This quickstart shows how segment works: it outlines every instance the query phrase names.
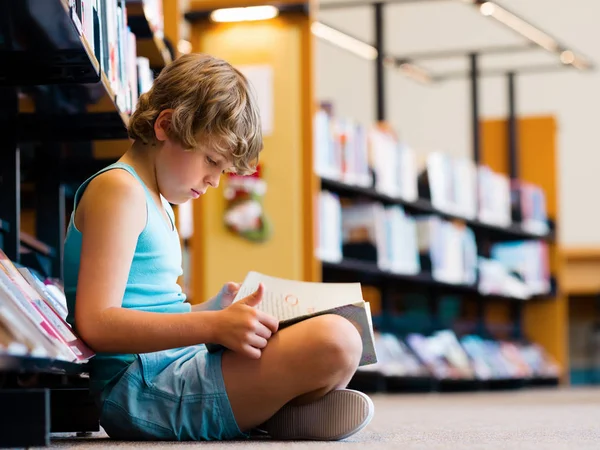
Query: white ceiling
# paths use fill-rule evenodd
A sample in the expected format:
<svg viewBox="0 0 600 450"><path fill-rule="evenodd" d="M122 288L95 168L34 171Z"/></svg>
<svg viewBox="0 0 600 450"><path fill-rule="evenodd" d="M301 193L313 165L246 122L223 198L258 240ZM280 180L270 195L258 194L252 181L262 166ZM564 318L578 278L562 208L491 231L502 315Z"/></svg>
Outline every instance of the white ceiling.
<svg viewBox="0 0 600 450"><path fill-rule="evenodd" d="M462 50L466 51L499 46L527 46L530 41L493 19L482 15L477 8L460 0L415 0L410 2L385 5L384 20L384 43L386 55L401 56L417 53ZM317 15L320 21L369 43L374 43L374 12L371 6L356 7L336 9L321 9ZM538 47L531 50L506 54L486 55L480 59L480 68L485 69L517 69L521 67L543 64L561 66L557 57ZM418 64L436 73L462 71L468 70L468 57L422 61ZM532 11L523 12L516 8L527 2L523 0L500 0L498 3L519 15L537 27L536 16L532 16ZM329 5L349 0L322 0L320 5ZM561 43L570 44L563 36L554 36ZM547 26L542 30L553 36L553 30ZM545 17L544 11L538 11L538 17Z"/></svg>

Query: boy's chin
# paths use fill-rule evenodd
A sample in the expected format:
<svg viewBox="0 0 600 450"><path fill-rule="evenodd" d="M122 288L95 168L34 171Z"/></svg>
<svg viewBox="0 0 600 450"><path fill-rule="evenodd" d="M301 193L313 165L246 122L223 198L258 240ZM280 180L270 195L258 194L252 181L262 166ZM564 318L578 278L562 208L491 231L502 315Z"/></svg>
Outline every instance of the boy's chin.
<svg viewBox="0 0 600 450"><path fill-rule="evenodd" d="M186 203L192 200L194 200L189 197L179 196L173 196L167 197L163 195L163 196L167 201L168 202L173 205L181 205Z"/></svg>

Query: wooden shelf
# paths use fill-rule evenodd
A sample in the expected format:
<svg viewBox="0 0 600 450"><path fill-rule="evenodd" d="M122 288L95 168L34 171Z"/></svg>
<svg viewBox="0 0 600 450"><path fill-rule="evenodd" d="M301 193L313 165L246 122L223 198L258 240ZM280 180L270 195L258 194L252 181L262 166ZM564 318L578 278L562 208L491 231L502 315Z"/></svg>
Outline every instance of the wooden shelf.
<svg viewBox="0 0 600 450"><path fill-rule="evenodd" d="M321 185L322 189L327 190L342 196L353 197L363 197L379 201L387 205L399 205L403 207L406 212L417 215L430 214L436 215L451 220L461 221L470 227L476 234L489 236L493 240L500 241L523 240L541 240L552 241L554 238L554 234L539 235L525 231L520 225L516 224L506 227L487 224L478 220L467 219L463 217L441 211L433 207L430 201L425 199L419 199L413 202L405 200L400 198L392 197L377 191L373 188L365 188L351 185L341 182L324 178L321 178Z"/></svg>

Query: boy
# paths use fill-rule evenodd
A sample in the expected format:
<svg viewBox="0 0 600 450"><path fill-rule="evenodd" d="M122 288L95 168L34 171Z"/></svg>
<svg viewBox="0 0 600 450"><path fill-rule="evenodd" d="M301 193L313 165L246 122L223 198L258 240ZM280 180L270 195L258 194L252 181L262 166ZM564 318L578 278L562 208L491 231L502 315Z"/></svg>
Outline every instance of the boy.
<svg viewBox="0 0 600 450"><path fill-rule="evenodd" d="M164 69L149 92L141 96L128 128L133 144L120 160L90 178L78 189L65 243L64 279L71 325L98 354L90 363L91 386L101 408L101 424L110 437L122 439L211 440L240 438L257 428L277 439L341 440L363 428L373 416L373 403L362 393L344 389L357 367L362 350L360 335L351 323L335 315L313 318L278 332L278 320L253 308L261 301L263 286L242 301L230 304L240 286L229 282L213 300L191 307L176 282L181 273L181 250L170 203L179 204L199 197L210 187L217 187L222 172L252 173L262 147L258 109L245 76L224 61L205 55L192 54L183 56ZM208 354L205 343L221 343L225 350Z"/></svg>

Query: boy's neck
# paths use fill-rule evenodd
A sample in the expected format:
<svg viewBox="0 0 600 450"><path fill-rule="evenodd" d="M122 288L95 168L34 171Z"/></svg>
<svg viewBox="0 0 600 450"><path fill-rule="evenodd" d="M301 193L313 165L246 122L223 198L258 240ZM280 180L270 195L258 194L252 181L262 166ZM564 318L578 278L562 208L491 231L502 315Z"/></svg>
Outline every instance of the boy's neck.
<svg viewBox="0 0 600 450"><path fill-rule="evenodd" d="M156 177L156 154L159 147L156 145L134 142L130 148L118 161L130 165L150 190L160 196L160 194Z"/></svg>

